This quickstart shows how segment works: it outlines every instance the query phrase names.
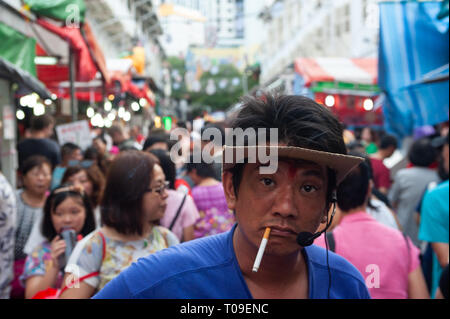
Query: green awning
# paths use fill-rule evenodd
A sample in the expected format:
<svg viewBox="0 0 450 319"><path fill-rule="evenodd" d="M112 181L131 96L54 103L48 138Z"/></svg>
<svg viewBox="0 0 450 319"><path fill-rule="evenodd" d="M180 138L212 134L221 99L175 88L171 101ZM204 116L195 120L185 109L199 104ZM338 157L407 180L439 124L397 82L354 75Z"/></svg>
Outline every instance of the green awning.
<svg viewBox="0 0 450 319"><path fill-rule="evenodd" d="M378 85L368 84L359 84L340 82L315 82L311 87L312 92L332 92L330 91L354 92L354 93L363 92L367 94L371 93L372 94L379 94L380 90Z"/></svg>
<svg viewBox="0 0 450 319"><path fill-rule="evenodd" d="M75 21L77 21L81 23L84 22L86 8L84 0L24 0L25 3L30 9L33 13L47 17L62 21L66 21L72 23Z"/></svg>
<svg viewBox="0 0 450 319"><path fill-rule="evenodd" d="M36 70L36 66L34 61L36 54L36 40L26 36L12 28L0 22L0 56L19 68L26 71L35 77L37 77Z"/></svg>

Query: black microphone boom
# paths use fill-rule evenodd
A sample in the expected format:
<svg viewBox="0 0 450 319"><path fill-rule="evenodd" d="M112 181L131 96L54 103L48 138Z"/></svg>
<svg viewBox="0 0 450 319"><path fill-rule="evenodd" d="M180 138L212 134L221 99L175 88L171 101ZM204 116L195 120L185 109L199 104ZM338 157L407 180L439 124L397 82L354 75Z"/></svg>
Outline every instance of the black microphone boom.
<svg viewBox="0 0 450 319"><path fill-rule="evenodd" d="M297 237L296 241L300 246L305 247L312 245L315 239L317 238L323 233L328 230L328 229L331 225L335 212L336 206L336 202L334 199L333 201L332 201L334 205L333 208L333 213L332 211L331 217L325 228L321 231L314 234L313 234L309 232L300 232ZM334 197L335 199L335 194Z"/></svg>
<svg viewBox="0 0 450 319"><path fill-rule="evenodd" d="M298 234L297 238L297 242L300 246L305 247L312 245L315 239L319 237L324 231L323 231L313 234L309 232L302 232Z"/></svg>

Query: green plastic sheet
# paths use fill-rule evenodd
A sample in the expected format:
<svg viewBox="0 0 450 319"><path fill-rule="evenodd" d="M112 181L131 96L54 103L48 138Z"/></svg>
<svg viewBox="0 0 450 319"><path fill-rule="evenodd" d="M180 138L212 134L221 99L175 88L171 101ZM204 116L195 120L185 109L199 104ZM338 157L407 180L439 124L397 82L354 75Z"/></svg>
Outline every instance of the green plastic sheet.
<svg viewBox="0 0 450 319"><path fill-rule="evenodd" d="M66 22L66 25L71 24L83 23L84 21L86 8L84 0L24 0L25 3L30 9L33 13L58 20Z"/></svg>
<svg viewBox="0 0 450 319"><path fill-rule="evenodd" d="M35 58L36 54L36 40L26 36L14 29L0 22L0 56L13 64L17 67L28 72L35 77L37 77L36 72Z"/></svg>

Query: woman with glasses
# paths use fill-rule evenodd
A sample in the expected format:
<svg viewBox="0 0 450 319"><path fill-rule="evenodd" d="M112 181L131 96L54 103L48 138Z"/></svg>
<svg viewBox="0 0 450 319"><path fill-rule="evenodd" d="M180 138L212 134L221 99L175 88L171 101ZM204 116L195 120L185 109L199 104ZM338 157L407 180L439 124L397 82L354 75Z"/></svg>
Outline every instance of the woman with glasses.
<svg viewBox="0 0 450 319"><path fill-rule="evenodd" d="M159 225L159 221L162 217L166 208L167 190L168 186L163 171L156 158L151 154L138 151L124 151L112 163L108 172L105 190L100 204L102 221L103 226L86 237L78 243L65 269L67 280L80 278L90 274L97 274L73 286L79 288L72 288L65 290L61 296L63 298L89 298L130 265L139 258L179 243L178 239L171 231Z"/></svg>
<svg viewBox="0 0 450 319"><path fill-rule="evenodd" d="M179 238L181 242L185 242L194 239L194 225L199 217L199 213L191 196L175 190L176 169L175 164L171 159L168 152L164 150L159 149L153 150L149 152L157 157L163 170L169 185L167 203L167 207L164 215L161 220L161 225L168 228Z"/></svg>
<svg viewBox="0 0 450 319"><path fill-rule="evenodd" d="M35 224L42 219L42 209L46 200L46 195L50 186L52 175L52 167L50 161L45 157L37 155L30 157L24 161L20 171L23 184L23 188L16 191L17 213L17 219L15 236L14 279L12 283L12 287L11 298L24 298L24 287L19 281L19 276L23 273L26 255L24 251L24 247Z"/></svg>

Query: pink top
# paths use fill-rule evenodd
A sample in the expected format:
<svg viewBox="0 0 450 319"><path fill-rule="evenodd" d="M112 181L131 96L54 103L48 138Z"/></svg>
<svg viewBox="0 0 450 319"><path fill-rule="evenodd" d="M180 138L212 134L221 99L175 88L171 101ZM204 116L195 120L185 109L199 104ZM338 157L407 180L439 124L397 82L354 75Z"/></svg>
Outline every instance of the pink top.
<svg viewBox="0 0 450 319"><path fill-rule="evenodd" d="M200 216L196 206L192 198L188 195L183 205L183 207L173 228L172 227L172 231L179 239L181 241L184 228L195 224L196 221ZM160 222L161 225L168 229L177 212L180 205L181 205L184 195L183 193L172 190L168 190L167 207L164 215Z"/></svg>
<svg viewBox="0 0 450 319"><path fill-rule="evenodd" d="M419 250L408 237L410 251L410 255L408 252L408 246L402 233L396 229L390 228L378 222L366 212L360 212L348 215L344 215L340 223L333 231L335 242L335 252L346 259L356 267L361 273L365 279L366 285L372 298L377 299L403 299L408 298L408 275L419 267ZM325 248L324 234L315 240L315 244Z"/></svg>

